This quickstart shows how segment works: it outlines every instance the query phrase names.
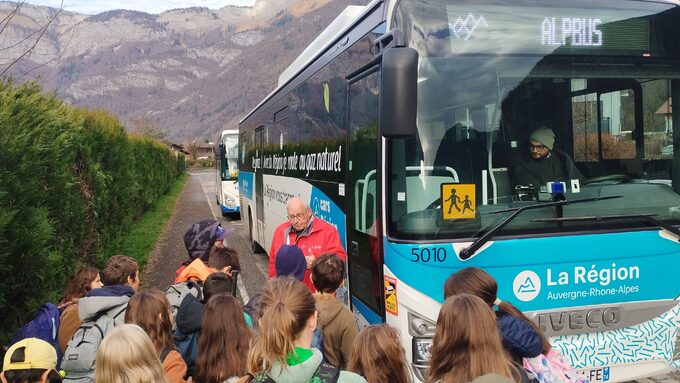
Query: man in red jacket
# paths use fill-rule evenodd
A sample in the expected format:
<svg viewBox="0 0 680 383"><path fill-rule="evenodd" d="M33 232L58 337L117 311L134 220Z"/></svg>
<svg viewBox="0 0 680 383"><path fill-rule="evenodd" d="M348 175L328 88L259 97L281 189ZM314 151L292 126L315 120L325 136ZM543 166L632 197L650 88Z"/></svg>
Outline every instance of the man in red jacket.
<svg viewBox="0 0 680 383"><path fill-rule="evenodd" d="M307 269L304 276L303 283L309 287L312 292L316 291L310 278L310 268L313 261L324 253L332 253L346 261L346 254L336 228L321 219L314 217L310 208L300 197L292 197L287 204L287 221L277 227L274 233L271 248L269 252L269 278L276 277L275 264L275 257L280 247L285 244L296 245L302 249L307 262Z"/></svg>

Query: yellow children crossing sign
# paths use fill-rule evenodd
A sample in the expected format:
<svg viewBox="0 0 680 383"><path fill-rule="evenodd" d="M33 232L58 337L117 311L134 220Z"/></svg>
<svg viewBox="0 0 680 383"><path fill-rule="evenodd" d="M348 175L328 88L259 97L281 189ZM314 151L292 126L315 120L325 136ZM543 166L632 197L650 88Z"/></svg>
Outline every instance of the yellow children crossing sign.
<svg viewBox="0 0 680 383"><path fill-rule="evenodd" d="M476 188L476 184L466 184L450 183L441 185L441 199L442 203L441 207L444 220L445 219L474 219L476 215L476 197L475 192Z"/></svg>

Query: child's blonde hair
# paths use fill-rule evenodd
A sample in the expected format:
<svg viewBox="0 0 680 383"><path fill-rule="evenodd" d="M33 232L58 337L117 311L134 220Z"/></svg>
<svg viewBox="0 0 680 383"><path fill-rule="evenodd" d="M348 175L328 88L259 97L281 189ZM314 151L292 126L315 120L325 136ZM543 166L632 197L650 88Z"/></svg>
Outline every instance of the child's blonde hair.
<svg viewBox="0 0 680 383"><path fill-rule="evenodd" d="M95 364L95 382L100 383L167 383L163 369L155 349L149 337L141 327L131 324L123 324L111 330L105 337L97 350Z"/></svg>

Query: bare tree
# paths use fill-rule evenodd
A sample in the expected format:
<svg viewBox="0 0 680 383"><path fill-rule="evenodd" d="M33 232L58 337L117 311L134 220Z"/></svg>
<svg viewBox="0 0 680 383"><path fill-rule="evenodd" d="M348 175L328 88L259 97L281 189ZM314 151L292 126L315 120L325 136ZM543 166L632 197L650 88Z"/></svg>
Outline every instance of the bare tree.
<svg viewBox="0 0 680 383"><path fill-rule="evenodd" d="M133 134L143 135L144 136L161 141L165 140L167 136L167 132L161 128L159 124L153 120L147 117L139 117L130 119L126 125L128 131Z"/></svg>
<svg viewBox="0 0 680 383"><path fill-rule="evenodd" d="M192 159L197 159L199 153L201 140L196 138L194 138L185 143L184 146L186 151L189 152Z"/></svg>
<svg viewBox="0 0 680 383"><path fill-rule="evenodd" d="M30 33L24 38L5 47L1 47L0 51L8 51L19 46L28 41L30 41L30 46L15 58L10 60L7 64L1 64L3 68L0 72L0 77L5 76L9 70L23 59L31 54L38 44L50 26L59 15L63 9L63 0L61 0L58 10L49 18L45 24L38 27L38 29ZM26 1L24 0L19 0L12 10L0 21L0 36L7 33L7 29L19 12ZM38 65L39 68L54 60L48 60L50 61ZM37 67L29 70L29 72L37 69Z"/></svg>

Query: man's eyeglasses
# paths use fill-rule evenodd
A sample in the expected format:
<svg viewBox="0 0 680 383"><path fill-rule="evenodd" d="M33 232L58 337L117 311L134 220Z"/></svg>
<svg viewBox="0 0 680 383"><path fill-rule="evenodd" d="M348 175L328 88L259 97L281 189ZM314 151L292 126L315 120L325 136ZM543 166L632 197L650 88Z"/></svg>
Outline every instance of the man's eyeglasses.
<svg viewBox="0 0 680 383"><path fill-rule="evenodd" d="M529 151L533 151L537 150L538 151L542 151L548 148L546 146L541 144L537 145L529 144Z"/></svg>
<svg viewBox="0 0 680 383"><path fill-rule="evenodd" d="M294 221L301 220L305 218L305 213L299 213L297 214L292 214L287 216L288 220L290 221Z"/></svg>

